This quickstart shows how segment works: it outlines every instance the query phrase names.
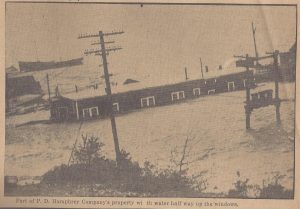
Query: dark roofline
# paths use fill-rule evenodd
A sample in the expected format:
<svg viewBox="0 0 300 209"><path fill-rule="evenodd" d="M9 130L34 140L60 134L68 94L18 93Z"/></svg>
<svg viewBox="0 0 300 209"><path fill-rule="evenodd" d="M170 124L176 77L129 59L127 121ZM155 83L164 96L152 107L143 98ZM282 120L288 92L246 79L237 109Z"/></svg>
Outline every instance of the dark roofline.
<svg viewBox="0 0 300 209"><path fill-rule="evenodd" d="M129 93L141 91L146 90L151 90L160 88L165 87L169 87L179 85L187 84L191 83L204 81L217 79L220 78L228 77L229 76L243 74L248 72L244 71L241 71L243 72L240 72L224 75L219 76L206 79L199 79L189 80L172 84L168 84L159 86L147 87L139 89L133 90L131 90L124 92L113 93L112 96L119 95L121 95ZM76 99L71 99L61 95L60 97L61 97L70 101L80 101L88 99L101 98L107 97L109 95L104 95L91 97ZM253 72L251 69L250 72Z"/></svg>

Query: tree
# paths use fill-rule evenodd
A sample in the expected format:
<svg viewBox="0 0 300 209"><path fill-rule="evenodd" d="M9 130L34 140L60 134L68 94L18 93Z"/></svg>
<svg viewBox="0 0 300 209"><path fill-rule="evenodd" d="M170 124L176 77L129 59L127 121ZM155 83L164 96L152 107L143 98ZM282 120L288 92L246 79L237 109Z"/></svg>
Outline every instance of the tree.
<svg viewBox="0 0 300 209"><path fill-rule="evenodd" d="M211 150L206 151L203 155L199 156L192 155L192 151L194 147L199 141L199 140L195 142L196 138L192 133L193 132L189 131L185 138L184 142L183 147L178 148L177 145L171 152L171 162L175 165L175 169L178 170L178 174L181 176L185 176L186 175L189 168L189 165L193 163L198 162L208 157L209 153ZM201 171L198 175L194 175L190 178L193 180L195 188L200 192L204 191L207 187L207 180L203 179L203 175L207 172L205 171Z"/></svg>
<svg viewBox="0 0 300 209"><path fill-rule="evenodd" d="M76 159L77 163L87 165L85 166L90 167L93 162L98 159L104 159L104 157L101 152L102 152L102 148L104 145L104 143L100 142L98 137L92 136L90 137L82 135L82 137L83 143L78 146L79 147L75 149L74 153L75 161Z"/></svg>

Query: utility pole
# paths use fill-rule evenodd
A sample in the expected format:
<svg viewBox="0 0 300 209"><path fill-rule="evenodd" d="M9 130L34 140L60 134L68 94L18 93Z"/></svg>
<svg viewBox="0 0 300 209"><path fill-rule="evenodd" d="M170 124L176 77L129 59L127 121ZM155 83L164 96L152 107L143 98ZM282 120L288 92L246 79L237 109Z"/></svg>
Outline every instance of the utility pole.
<svg viewBox="0 0 300 209"><path fill-rule="evenodd" d="M202 79L204 79L203 69L202 60L200 56L200 60L201 70Z"/></svg>
<svg viewBox="0 0 300 209"><path fill-rule="evenodd" d="M246 96L245 107L244 105L246 120L246 128L247 130L251 128L251 114L253 110L252 106L251 105L250 88L251 90L250 75L250 66L252 66L252 62L254 59L249 57L249 56L247 53L246 56L235 56L233 57L243 59L236 62L236 63L240 62L239 65L237 64L238 67L245 67L246 69L246 75L245 84Z"/></svg>
<svg viewBox="0 0 300 209"><path fill-rule="evenodd" d="M188 80L187 68L185 66L185 79Z"/></svg>
<svg viewBox="0 0 300 209"><path fill-rule="evenodd" d="M120 156L121 158L120 151L118 138L116 124L114 114L112 110L112 105L111 90L109 76L107 64L106 53L105 45L104 40L104 36L102 31L99 31L99 35L100 41L101 51L103 66L105 79L106 87L106 92L109 97L109 111L111 122L113 136L115 149L116 155L116 157L117 165L120 161Z"/></svg>
<svg viewBox="0 0 300 209"><path fill-rule="evenodd" d="M255 35L256 31L256 27L255 29L254 24L252 21L252 28L253 38L255 50L256 64L257 66L259 64L258 60L259 60L257 48Z"/></svg>
<svg viewBox="0 0 300 209"><path fill-rule="evenodd" d="M47 72L46 76L47 84L48 91L49 103L51 106L51 102L50 89L49 80L49 76Z"/></svg>
<svg viewBox="0 0 300 209"><path fill-rule="evenodd" d="M81 35L77 38L80 38L78 39L85 38L99 37L100 42L98 43L92 43L92 45L99 44L101 49L97 50L86 50L85 52L86 56L87 54L91 54L100 55L102 58L101 62L102 62L104 72L104 76L106 85L106 93L108 97L109 101L109 114L111 122L112 131L113 137L116 156L116 160L118 166L119 165L121 158L121 154L119 146L119 142L118 137L116 123L114 113L112 109L112 99L111 94L112 94L111 90L108 67L107 59L106 55L108 55L108 52L113 51L120 50L121 48L122 47L107 48L106 49L105 44L115 43L113 41L107 42L104 41L104 36L108 36L115 35L123 34L125 32L118 32L104 33L100 30L98 34L90 35Z"/></svg>
<svg viewBox="0 0 300 209"><path fill-rule="evenodd" d="M245 86L246 90L246 105L244 106L245 110L246 118L246 130L250 129L250 117L253 110L271 105L274 105L276 109L276 121L279 126L281 122L280 115L280 105L281 101L279 97L279 67L278 60L279 52L277 49L275 52L265 53L269 55L256 58L257 57L249 57L249 55L243 56L233 56L241 59L236 62L238 67L245 67L247 74ZM250 72L249 68L255 68L259 67L254 65L254 61L262 60L264 59L268 59L273 57L274 63L273 72L275 87L275 99L272 95L273 91L272 89L261 91L257 93L252 94L252 100L250 97Z"/></svg>
<svg viewBox="0 0 300 209"><path fill-rule="evenodd" d="M249 71L249 66L246 66L247 77L246 78L246 106L249 106L250 102L250 84L249 73L250 69ZM250 129L251 126L250 123L251 110L250 109L245 107L246 121L246 129ZM250 59L249 58L249 56L247 53L246 55L246 60Z"/></svg>
<svg viewBox="0 0 300 209"><path fill-rule="evenodd" d="M5 79L6 86L5 89L6 87L5 99L6 107L5 108L5 112L9 112L10 109L9 104L9 95L7 94L8 86L8 73L5 73L6 78Z"/></svg>
<svg viewBox="0 0 300 209"><path fill-rule="evenodd" d="M273 76L274 74L275 91L275 98L274 103L276 110L276 120L278 125L280 125L281 121L280 112L280 106L279 89L279 75L280 77L279 69L279 65L278 60L279 52L277 49L275 52L271 53L266 53L272 55L274 60L274 71Z"/></svg>

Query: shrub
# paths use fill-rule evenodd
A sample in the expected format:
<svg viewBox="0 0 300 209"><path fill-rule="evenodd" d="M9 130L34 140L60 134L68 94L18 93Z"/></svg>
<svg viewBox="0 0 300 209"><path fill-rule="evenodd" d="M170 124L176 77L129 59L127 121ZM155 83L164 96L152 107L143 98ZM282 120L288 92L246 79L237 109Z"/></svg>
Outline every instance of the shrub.
<svg viewBox="0 0 300 209"><path fill-rule="evenodd" d="M285 189L279 182L283 177L282 175L277 175L275 176L274 176L272 181L266 185L263 185L263 187L260 192L260 198L264 198L265 199L269 198L276 199L292 199L294 195L292 190Z"/></svg>
<svg viewBox="0 0 300 209"><path fill-rule="evenodd" d="M258 185L251 185L247 183L249 183L249 179L243 180L237 180L234 184L235 188L234 189L230 189L228 193L228 197L241 198L247 198L251 197L267 199L289 199L293 198L293 191L291 190L286 189L278 182L285 176L279 175L275 175L277 176L274 176L271 182L267 184L268 185L263 184L262 188ZM238 177L240 177L239 171L238 173L237 171Z"/></svg>
<svg viewBox="0 0 300 209"><path fill-rule="evenodd" d="M42 182L52 185L61 184L59 185L76 184L101 184L102 188L113 189L120 191L125 191L136 192L140 194L144 194L146 193L152 195L176 193L184 194L187 193L194 195L200 195L198 182L193 178L186 176L182 171L178 171L171 169L158 169L149 162L145 162L142 168L138 163L133 161L130 156L125 150L121 150L121 160L117 166L116 161L107 159L102 154L102 148L104 144L100 142L98 138L94 137L83 137L83 143L76 148L74 156L76 163L69 166L65 165L58 166L44 174Z"/></svg>

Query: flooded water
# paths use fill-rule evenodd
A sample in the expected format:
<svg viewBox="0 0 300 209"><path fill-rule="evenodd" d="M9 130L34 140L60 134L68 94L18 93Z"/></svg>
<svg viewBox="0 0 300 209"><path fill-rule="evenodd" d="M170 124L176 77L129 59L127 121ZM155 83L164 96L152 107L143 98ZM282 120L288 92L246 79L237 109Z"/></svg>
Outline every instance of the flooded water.
<svg viewBox="0 0 300 209"><path fill-rule="evenodd" d="M168 106L151 108L119 116L116 118L120 147L130 153L133 159L142 164L147 160L154 164L159 168L176 167L172 161L179 159L182 155L183 146L187 137L190 137L187 146L189 150L188 163L189 175L203 173L203 178L208 180L208 186L207 191L218 192L228 191L237 179L237 172L241 173L241 178L250 178L250 184L262 184L264 180L268 181L277 174L284 175L282 183L286 188L293 189L294 147L294 83L280 84L280 97L287 100L281 103L281 112L282 126L276 126L275 107L271 106L254 110L251 117L251 130L246 131L244 107L245 91L233 92L203 97L178 104ZM49 118L49 112L43 111L34 113L8 117L6 121L5 175L23 175L36 176L41 175L55 166L68 162L73 145L77 137L81 141L81 134L98 136L105 145L102 149L108 158L114 158L114 147L109 119L85 121L79 131L80 122L53 124L45 124L39 123L31 125L17 126L32 120L41 120ZM260 89L274 88L272 83L261 85Z"/></svg>

